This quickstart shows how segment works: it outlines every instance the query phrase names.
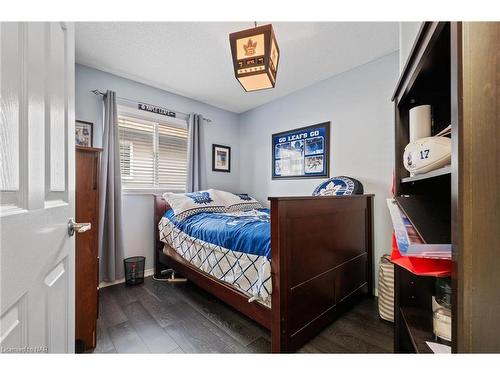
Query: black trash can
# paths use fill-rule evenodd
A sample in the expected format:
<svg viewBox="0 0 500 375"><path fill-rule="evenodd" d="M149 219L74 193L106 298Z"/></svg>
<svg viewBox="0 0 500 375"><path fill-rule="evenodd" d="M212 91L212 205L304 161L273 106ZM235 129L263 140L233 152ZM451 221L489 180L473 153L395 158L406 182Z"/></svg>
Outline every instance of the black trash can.
<svg viewBox="0 0 500 375"><path fill-rule="evenodd" d="M140 284L144 282L144 277L145 257L141 256L134 256L136 257L131 257L124 259L125 281L127 285L136 285Z"/></svg>

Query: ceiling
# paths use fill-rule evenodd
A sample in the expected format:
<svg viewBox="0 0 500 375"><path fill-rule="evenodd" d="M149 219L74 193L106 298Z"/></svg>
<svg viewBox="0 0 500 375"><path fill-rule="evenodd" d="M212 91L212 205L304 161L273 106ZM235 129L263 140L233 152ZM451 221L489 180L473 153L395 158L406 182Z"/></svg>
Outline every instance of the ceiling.
<svg viewBox="0 0 500 375"><path fill-rule="evenodd" d="M232 32L253 27L253 22L163 22L159 23L139 22L81 22L76 24L76 61L81 64L137 81L210 104L239 114L315 83L398 50L398 23L381 22L283 22L273 23L281 54L279 63L276 88L246 94L234 76L228 34Z"/></svg>

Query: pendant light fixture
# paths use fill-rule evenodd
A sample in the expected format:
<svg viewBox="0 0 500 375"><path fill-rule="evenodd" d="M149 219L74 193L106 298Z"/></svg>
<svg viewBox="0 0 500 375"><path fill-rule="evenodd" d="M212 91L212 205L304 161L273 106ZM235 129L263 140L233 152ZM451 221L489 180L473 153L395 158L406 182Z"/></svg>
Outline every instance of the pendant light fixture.
<svg viewBox="0 0 500 375"><path fill-rule="evenodd" d="M280 53L273 29L271 24L260 26L255 22L255 27L253 28L229 34L235 76L246 92L272 88L275 86L278 65Z"/></svg>

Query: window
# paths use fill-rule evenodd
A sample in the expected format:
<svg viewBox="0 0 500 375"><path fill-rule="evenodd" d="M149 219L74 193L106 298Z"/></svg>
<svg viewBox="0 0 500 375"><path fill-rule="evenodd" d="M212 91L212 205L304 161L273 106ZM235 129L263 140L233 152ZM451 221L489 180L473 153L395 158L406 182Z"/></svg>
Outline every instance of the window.
<svg viewBox="0 0 500 375"><path fill-rule="evenodd" d="M141 117L120 113L118 119L120 150L120 166L122 177L122 184L124 189L158 189L176 192L184 192L187 178L187 128L178 124L179 120L174 123L150 121Z"/></svg>
<svg viewBox="0 0 500 375"><path fill-rule="evenodd" d="M120 140L120 160L121 174L122 180L132 180L132 169L133 147L133 143L128 140Z"/></svg>

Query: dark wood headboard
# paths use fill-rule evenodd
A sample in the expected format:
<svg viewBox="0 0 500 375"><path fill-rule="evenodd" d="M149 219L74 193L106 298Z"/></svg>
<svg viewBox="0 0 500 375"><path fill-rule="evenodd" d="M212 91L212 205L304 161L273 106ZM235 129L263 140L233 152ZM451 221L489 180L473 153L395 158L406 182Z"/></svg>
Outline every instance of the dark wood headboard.
<svg viewBox="0 0 500 375"><path fill-rule="evenodd" d="M166 211L170 208L170 207L164 198L160 195L154 195L154 224L156 229L158 225L158 224Z"/></svg>
<svg viewBox="0 0 500 375"><path fill-rule="evenodd" d="M159 272L160 272L160 268L158 265L158 251L162 251L164 244L160 241L159 234L158 225L161 219L165 213L170 207L167 202L162 195L153 195L154 213L154 218L153 222L154 228L153 227L154 239L154 251L155 273L155 277L159 278L161 276Z"/></svg>

